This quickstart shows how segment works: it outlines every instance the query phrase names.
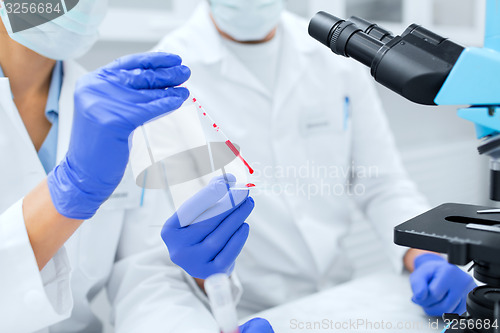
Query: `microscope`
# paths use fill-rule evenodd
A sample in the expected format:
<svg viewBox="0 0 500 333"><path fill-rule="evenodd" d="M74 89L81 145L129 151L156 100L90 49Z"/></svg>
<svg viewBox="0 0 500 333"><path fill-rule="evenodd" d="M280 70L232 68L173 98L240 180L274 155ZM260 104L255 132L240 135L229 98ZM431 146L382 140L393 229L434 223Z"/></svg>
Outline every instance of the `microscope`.
<svg viewBox="0 0 500 333"><path fill-rule="evenodd" d="M466 48L418 25L414 24L398 37L378 25L357 17L344 20L324 12L317 13L310 22L309 35L328 47L337 55L352 58L369 67L375 80L410 101L424 105L471 105L458 111L458 116L473 122L476 127L477 137L482 140L478 149L479 153L490 157L490 199L500 202L500 0L487 0L486 29L484 48ZM474 289L468 296L466 314L445 314L444 318L449 325L444 331L473 333L500 332L500 210L486 207L451 203L442 205L394 228L395 244L447 254L450 264L465 265L473 261L474 277L486 285Z"/></svg>

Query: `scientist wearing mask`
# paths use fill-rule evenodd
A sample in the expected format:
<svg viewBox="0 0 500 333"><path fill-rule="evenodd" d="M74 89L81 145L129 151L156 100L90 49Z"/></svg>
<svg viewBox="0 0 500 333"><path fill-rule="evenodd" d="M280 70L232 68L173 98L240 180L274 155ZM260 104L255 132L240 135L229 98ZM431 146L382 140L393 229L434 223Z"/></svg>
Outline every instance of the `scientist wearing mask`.
<svg viewBox="0 0 500 333"><path fill-rule="evenodd" d="M190 77L190 70L181 64L181 57L165 53L140 54L122 58L88 75L72 59L84 54L96 42L98 28L105 15L107 0L80 0L76 6L57 19L20 31L13 31L18 18L25 23L37 18L33 12L22 18L13 14L12 3L0 2L0 149L2 153L0 211L0 332L18 333L41 332L100 332L102 325L91 311L90 303L97 293L105 287L112 306L112 318L116 332L163 332L168 329L183 333L200 313L210 314L203 305L188 307L173 305L174 299L188 301L169 280L179 276L178 269L169 262L156 228L151 228L152 224L163 223L168 216L162 208L166 199L157 193L147 192L141 208L140 194L125 174L129 156L129 136L139 125L178 109L190 94L186 88L176 88ZM253 320L241 328L243 332L261 331L263 327L272 331L265 320ZM207 320L205 329L217 330L215 320Z"/></svg>
<svg viewBox="0 0 500 333"><path fill-rule="evenodd" d="M366 69L340 57L332 57L330 52L308 36L307 22L284 10L285 0L209 0L203 2L188 23L162 40L156 49L179 53L194 72L188 86L230 138L240 146L262 184L271 185L253 194L257 206L249 218L250 236L238 259L235 270L241 282L243 293L239 306L240 315L249 315L334 286L351 279L352 268L341 246L350 226L350 205L355 204L371 223L385 245L385 254L391 258L396 271L401 272L405 268L412 273L410 279L414 295L412 300L423 308L428 315L439 316L446 312L464 313L466 294L476 286L471 277L436 254L395 246L392 239L394 226L427 210L428 205L404 170L379 98ZM173 261L196 278L205 279L210 269L196 257L185 258L179 255L188 245L176 240L175 229L167 221L162 234ZM185 144L169 136L170 144L181 146ZM267 190L268 187L285 189L280 192ZM197 323L193 323L190 332L198 331ZM193 228L191 232L195 235L201 231ZM172 126L190 126L177 123Z"/></svg>

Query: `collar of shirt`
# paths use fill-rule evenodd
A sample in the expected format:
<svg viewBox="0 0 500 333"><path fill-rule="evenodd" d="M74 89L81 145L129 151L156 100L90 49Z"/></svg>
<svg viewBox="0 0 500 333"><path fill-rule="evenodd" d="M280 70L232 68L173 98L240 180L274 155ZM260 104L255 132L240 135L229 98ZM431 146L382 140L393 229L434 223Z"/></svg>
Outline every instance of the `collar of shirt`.
<svg viewBox="0 0 500 333"><path fill-rule="evenodd" d="M63 70L62 62L58 61L55 66L52 73L51 83L49 89L49 93L47 101L45 110L45 114L50 123L54 123L58 117L59 113L59 100L62 86ZM0 66L0 77L4 77L4 74Z"/></svg>
<svg viewBox="0 0 500 333"><path fill-rule="evenodd" d="M43 167L47 174L55 167L57 154L58 129L59 117L58 119L59 111L59 100L61 92L63 77L63 69L62 62L58 60L53 70L49 89L49 93L45 109L45 116L52 125L52 126L48 134L38 152L38 156ZM0 67L0 77L4 77L4 75Z"/></svg>

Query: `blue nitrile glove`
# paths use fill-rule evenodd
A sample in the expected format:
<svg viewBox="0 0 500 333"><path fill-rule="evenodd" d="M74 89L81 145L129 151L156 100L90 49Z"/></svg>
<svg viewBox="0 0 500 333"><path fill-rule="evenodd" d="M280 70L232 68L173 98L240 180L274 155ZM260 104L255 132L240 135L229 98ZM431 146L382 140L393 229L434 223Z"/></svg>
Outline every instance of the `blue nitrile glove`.
<svg viewBox="0 0 500 333"><path fill-rule="evenodd" d="M248 237L249 231L249 225L245 221L254 208L254 202L247 190L228 190L228 185L223 177L217 177L211 180L210 184L184 203L173 216L166 221L161 233L163 239L169 250L171 260L186 271L190 275L196 278L205 279L209 276L218 273L230 274L234 266L235 261L242 249ZM226 175L230 183L235 181L234 175Z"/></svg>
<svg viewBox="0 0 500 333"><path fill-rule="evenodd" d="M477 286L472 277L456 266L448 263L445 259L438 255L429 253L418 256L414 262L415 269L410 278L412 289L414 295L412 301L422 307L429 316L441 316L445 313L452 313L463 314L466 310L466 301L468 293Z"/></svg>
<svg viewBox="0 0 500 333"><path fill-rule="evenodd" d="M179 56L163 53L146 53L123 57L104 67L81 78L76 86L73 125L69 148L64 160L48 175L48 184L53 203L60 214L72 219L89 219L94 215L102 203L109 198L122 179L129 159L129 137L136 128L149 121L179 108L188 97L189 93L186 88L172 88L185 82L190 76L190 69L181 65L182 60Z"/></svg>
<svg viewBox="0 0 500 333"><path fill-rule="evenodd" d="M240 326L240 333L274 333L274 331L271 325L267 320L260 318L255 318Z"/></svg>

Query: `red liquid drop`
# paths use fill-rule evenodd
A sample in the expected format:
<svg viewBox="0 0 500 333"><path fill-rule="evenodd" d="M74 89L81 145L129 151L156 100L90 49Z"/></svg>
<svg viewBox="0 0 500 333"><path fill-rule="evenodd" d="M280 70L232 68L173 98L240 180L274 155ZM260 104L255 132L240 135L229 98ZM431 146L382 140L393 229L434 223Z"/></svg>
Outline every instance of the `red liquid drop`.
<svg viewBox="0 0 500 333"><path fill-rule="evenodd" d="M193 98L193 102L197 102L197 99L195 98Z"/></svg>
<svg viewBox="0 0 500 333"><path fill-rule="evenodd" d="M217 125L215 124L212 125L214 126L212 127L217 128Z"/></svg>
<svg viewBox="0 0 500 333"><path fill-rule="evenodd" d="M255 184L250 183L245 186L248 188L252 188L256 186Z"/></svg>
<svg viewBox="0 0 500 333"><path fill-rule="evenodd" d="M206 113L203 113L204 116L206 116Z"/></svg>
<svg viewBox="0 0 500 333"><path fill-rule="evenodd" d="M240 154L240 153L237 149L232 143L230 140L226 141L226 144L231 150L243 163L248 169L250 174L253 174L254 172L254 171L246 161Z"/></svg>

